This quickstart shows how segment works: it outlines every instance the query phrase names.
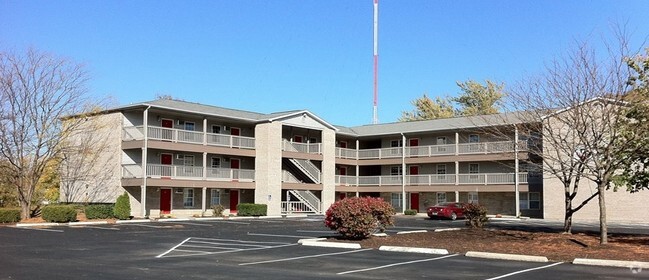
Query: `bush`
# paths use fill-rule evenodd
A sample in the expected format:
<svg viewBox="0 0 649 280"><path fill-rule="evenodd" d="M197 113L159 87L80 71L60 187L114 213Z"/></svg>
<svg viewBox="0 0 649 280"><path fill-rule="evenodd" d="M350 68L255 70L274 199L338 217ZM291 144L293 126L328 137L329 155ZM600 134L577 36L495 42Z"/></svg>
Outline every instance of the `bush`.
<svg viewBox="0 0 649 280"><path fill-rule="evenodd" d="M213 205L212 208L213 212L213 216L219 217L223 216L223 212L225 209L223 205L217 204L218 205Z"/></svg>
<svg viewBox="0 0 649 280"><path fill-rule="evenodd" d="M368 237L373 233L379 230L383 232L388 225L394 225L393 216L395 213L394 209L391 205L380 198L362 197L353 197L344 199L333 203L326 212L325 225L331 229L335 230L346 238L355 239L363 239Z"/></svg>
<svg viewBox="0 0 649 280"><path fill-rule="evenodd" d="M87 219L106 219L111 218L113 217L114 205L110 204L100 204L96 205L90 205L86 206L84 211Z"/></svg>
<svg viewBox="0 0 649 280"><path fill-rule="evenodd" d="M21 210L19 209L0 209L0 223L14 223L20 221L21 217Z"/></svg>
<svg viewBox="0 0 649 280"><path fill-rule="evenodd" d="M123 220L129 219L131 210L130 204L130 200L129 196L127 192L124 192L124 194L119 196L116 201L113 211L113 216L118 219Z"/></svg>
<svg viewBox="0 0 649 280"><path fill-rule="evenodd" d="M267 205L265 204L242 203L237 205L237 216L266 216L267 214Z"/></svg>
<svg viewBox="0 0 649 280"><path fill-rule="evenodd" d="M406 215L415 215L419 212L417 210L413 209L407 209L409 210L405 210L404 213Z"/></svg>
<svg viewBox="0 0 649 280"><path fill-rule="evenodd" d="M486 208L482 205L470 203L465 205L463 209L466 220L466 225L467 225L473 228L481 228L485 225L488 220L486 216L487 212Z"/></svg>
<svg viewBox="0 0 649 280"><path fill-rule="evenodd" d="M45 206L42 210L42 218L49 222L55 222L59 223L66 222L72 222L77 220L77 212L75 208L71 205L51 205L49 206Z"/></svg>

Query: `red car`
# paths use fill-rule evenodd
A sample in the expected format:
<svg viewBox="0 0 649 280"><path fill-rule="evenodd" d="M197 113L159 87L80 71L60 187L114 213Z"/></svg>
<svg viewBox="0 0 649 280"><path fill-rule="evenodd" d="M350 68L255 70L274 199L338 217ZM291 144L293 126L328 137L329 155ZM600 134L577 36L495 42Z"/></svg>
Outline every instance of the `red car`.
<svg viewBox="0 0 649 280"><path fill-rule="evenodd" d="M427 213L430 218L447 218L452 220L456 220L458 218L464 218L464 210L463 210L465 203L455 202L447 202L445 203L441 203L427 208Z"/></svg>

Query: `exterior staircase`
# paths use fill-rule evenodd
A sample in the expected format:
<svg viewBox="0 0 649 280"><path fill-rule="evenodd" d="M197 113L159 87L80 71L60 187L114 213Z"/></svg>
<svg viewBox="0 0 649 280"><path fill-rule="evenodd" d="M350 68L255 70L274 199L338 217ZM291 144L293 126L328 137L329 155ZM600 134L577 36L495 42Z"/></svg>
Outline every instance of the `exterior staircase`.
<svg viewBox="0 0 649 280"><path fill-rule="evenodd" d="M301 212L309 212L320 213L322 204L320 199L314 194L308 190L290 190L288 193L296 198L306 206L307 210ZM291 209L286 209L289 210Z"/></svg>
<svg viewBox="0 0 649 280"><path fill-rule="evenodd" d="M310 180L316 184L320 184L321 172L318 167L309 160L291 158L287 160L294 166Z"/></svg>

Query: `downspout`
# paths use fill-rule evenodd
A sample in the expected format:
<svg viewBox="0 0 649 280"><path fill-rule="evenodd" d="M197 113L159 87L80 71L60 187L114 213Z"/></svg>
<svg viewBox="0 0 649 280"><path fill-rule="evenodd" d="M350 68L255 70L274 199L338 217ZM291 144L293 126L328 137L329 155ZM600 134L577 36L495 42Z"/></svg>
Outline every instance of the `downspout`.
<svg viewBox="0 0 649 280"><path fill-rule="evenodd" d="M402 214L405 214L406 206L406 194L405 190L406 176L406 165L405 161L406 147L406 138L404 134L405 133L401 133L402 139L402 189Z"/></svg>
<svg viewBox="0 0 649 280"><path fill-rule="evenodd" d="M148 106L144 111L143 122L143 136L144 134L142 157L142 168L143 184L141 187L141 213L142 217L147 217L146 208L146 201L147 179L147 174L146 170L148 159L148 112L151 107L152 106Z"/></svg>
<svg viewBox="0 0 649 280"><path fill-rule="evenodd" d="M515 181L515 205L516 217L520 217L520 196L519 183L520 185L519 178L519 133L518 129L516 125L514 125L515 131L514 141L515 165Z"/></svg>

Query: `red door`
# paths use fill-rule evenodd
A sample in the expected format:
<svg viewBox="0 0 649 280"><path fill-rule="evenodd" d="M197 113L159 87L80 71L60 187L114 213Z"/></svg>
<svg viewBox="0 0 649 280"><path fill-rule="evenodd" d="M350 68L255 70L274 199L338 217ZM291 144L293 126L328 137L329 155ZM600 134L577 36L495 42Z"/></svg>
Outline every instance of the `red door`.
<svg viewBox="0 0 649 280"><path fill-rule="evenodd" d="M339 175L344 176L348 175L347 174L347 168L345 167L340 167L339 170Z"/></svg>
<svg viewBox="0 0 649 280"><path fill-rule="evenodd" d="M172 154L170 154L162 153L160 159L160 163L163 165L171 165L172 163Z"/></svg>
<svg viewBox="0 0 649 280"><path fill-rule="evenodd" d="M230 167L232 170L232 179L235 180L235 181L239 179L239 170L237 169L240 169L240 160L238 159L230 159Z"/></svg>
<svg viewBox="0 0 649 280"><path fill-rule="evenodd" d="M412 175L418 175L418 167L417 165L413 165L409 167L409 174Z"/></svg>
<svg viewBox="0 0 649 280"><path fill-rule="evenodd" d="M292 138L294 139L293 142L300 143L304 142L303 141L303 137L299 135L296 135Z"/></svg>
<svg viewBox="0 0 649 280"><path fill-rule="evenodd" d="M233 214L237 212L237 206L239 202L239 191L237 190L230 190L230 213L234 213Z"/></svg>
<svg viewBox="0 0 649 280"><path fill-rule="evenodd" d="M339 143L339 147L342 148L347 148L347 142L345 141L340 141Z"/></svg>
<svg viewBox="0 0 649 280"><path fill-rule="evenodd" d="M162 119L161 122L161 126L165 128L173 128L173 120L167 119Z"/></svg>
<svg viewBox="0 0 649 280"><path fill-rule="evenodd" d="M339 193L339 199L342 200L346 198L346 193L342 192L343 193Z"/></svg>
<svg viewBox="0 0 649 280"><path fill-rule="evenodd" d="M410 202L411 206L410 209L414 209L418 211L416 212L419 212L419 193L411 193L410 196Z"/></svg>
<svg viewBox="0 0 649 280"><path fill-rule="evenodd" d="M231 127L231 135L236 136L240 136L240 130L239 128Z"/></svg>
<svg viewBox="0 0 649 280"><path fill-rule="evenodd" d="M161 165L170 165L168 166L161 166L160 171L160 176L162 176L162 178L169 178L172 176L173 170L172 163L172 159L173 155L164 153L160 155L160 161Z"/></svg>
<svg viewBox="0 0 649 280"><path fill-rule="evenodd" d="M161 189L160 192L160 210L161 214L170 214L171 208L171 193L172 193L171 189Z"/></svg>
<svg viewBox="0 0 649 280"><path fill-rule="evenodd" d="M413 147L418 146L419 140L418 138L411 138L413 139L409 139L409 146Z"/></svg>

